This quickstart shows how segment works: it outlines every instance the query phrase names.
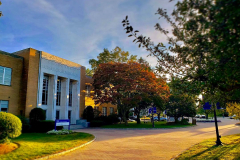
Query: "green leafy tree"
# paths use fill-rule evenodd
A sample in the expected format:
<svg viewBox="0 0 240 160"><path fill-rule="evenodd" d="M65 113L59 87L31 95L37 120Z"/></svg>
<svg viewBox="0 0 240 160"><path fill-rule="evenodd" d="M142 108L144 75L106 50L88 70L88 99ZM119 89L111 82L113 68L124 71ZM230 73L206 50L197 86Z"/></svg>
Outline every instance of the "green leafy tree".
<svg viewBox="0 0 240 160"><path fill-rule="evenodd" d="M120 63L130 61L137 61L137 56L135 55L129 55L131 54L127 51L123 51L120 47L117 47L111 51L107 50L109 49L104 49L104 51L98 55L97 59L90 59L89 62L90 66L91 64L91 69L87 69L86 74L90 76L92 76L95 72L99 65L103 63L114 62L118 62Z"/></svg>
<svg viewBox="0 0 240 160"><path fill-rule="evenodd" d="M150 52L150 56L155 56L159 64L155 67L160 74L168 74L172 77L178 77L184 82L189 82L190 87L188 88L193 89L195 85L203 92L213 96L211 102L216 103L217 101L214 96L217 93L223 95L230 100L239 100L239 97L234 97L238 99L232 99L235 92L239 93L240 85L240 69L240 54L239 50L240 46L239 40L240 34L240 21L236 21L240 18L239 5L240 7L240 1L234 0L185 0L176 2L176 6L170 17L165 10L159 7L156 14L160 15L160 18L164 18L171 26L172 28L171 32L165 29L158 23L155 25L155 29L166 36L168 40L167 46L160 42L156 45L152 42L150 38L138 34L139 31L132 29L127 16L122 22L129 37L134 37L133 41L139 44L139 47L143 47Z"/></svg>

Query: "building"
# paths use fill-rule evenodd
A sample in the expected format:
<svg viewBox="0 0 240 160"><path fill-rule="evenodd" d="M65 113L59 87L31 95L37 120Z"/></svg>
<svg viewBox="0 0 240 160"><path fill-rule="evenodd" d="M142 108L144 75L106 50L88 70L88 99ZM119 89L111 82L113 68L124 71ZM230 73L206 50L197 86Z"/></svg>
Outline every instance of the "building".
<svg viewBox="0 0 240 160"><path fill-rule="evenodd" d="M42 108L45 111L47 120L64 119L70 119L71 124L75 124L82 116L83 111L85 107L91 105L96 108L98 108L102 115L108 115L116 112L116 106L109 104L104 104L95 106L91 94L90 94L92 78L85 75L86 71L85 67L73 62L61 58L42 51L31 48L22 50L12 53L12 54L0 51L0 111L8 112L17 115L23 115L28 117L31 110L36 107Z"/></svg>

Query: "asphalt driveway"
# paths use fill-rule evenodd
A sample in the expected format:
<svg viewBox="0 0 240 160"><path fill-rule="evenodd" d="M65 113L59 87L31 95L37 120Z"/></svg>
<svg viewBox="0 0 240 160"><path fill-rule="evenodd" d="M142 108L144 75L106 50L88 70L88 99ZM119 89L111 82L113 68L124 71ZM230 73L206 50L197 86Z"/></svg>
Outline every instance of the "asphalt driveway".
<svg viewBox="0 0 240 160"><path fill-rule="evenodd" d="M211 138L215 138L216 136L214 123L197 123L197 126L193 127L174 129L162 129L150 130L152 129L144 130L136 129L132 130L110 129L82 129L76 131L90 133L96 136L96 141L82 148L62 156L56 157L53 159L66 160L156 160L168 160L174 157L193 145L205 139ZM218 118L223 121L219 123L219 131L221 136L240 133L240 126L235 125L238 121L232 119L224 118Z"/></svg>

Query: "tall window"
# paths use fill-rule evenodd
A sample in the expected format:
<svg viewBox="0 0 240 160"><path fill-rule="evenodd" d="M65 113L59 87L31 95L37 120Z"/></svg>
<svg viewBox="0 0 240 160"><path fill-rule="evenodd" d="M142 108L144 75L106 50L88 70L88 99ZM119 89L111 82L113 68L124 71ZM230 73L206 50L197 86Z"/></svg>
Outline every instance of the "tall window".
<svg viewBox="0 0 240 160"><path fill-rule="evenodd" d="M0 111L4 112L8 112L8 104L9 102L4 100L0 100Z"/></svg>
<svg viewBox="0 0 240 160"><path fill-rule="evenodd" d="M42 96L42 105L47 105L48 97L48 84L49 80L48 76L44 76L43 81Z"/></svg>
<svg viewBox="0 0 240 160"><path fill-rule="evenodd" d="M0 84L5 85L11 85L11 79L12 69L10 68L0 66Z"/></svg>
<svg viewBox="0 0 240 160"><path fill-rule="evenodd" d="M86 96L89 97L90 95L90 85L86 85Z"/></svg>
<svg viewBox="0 0 240 160"><path fill-rule="evenodd" d="M57 91L56 104L58 106L60 106L61 96L61 81L59 78L57 81Z"/></svg>
<svg viewBox="0 0 240 160"><path fill-rule="evenodd" d="M112 107L110 107L110 114L114 114L114 108Z"/></svg>
<svg viewBox="0 0 240 160"><path fill-rule="evenodd" d="M70 81L69 86L69 104L68 102L69 106L72 106L72 89L73 85L72 81Z"/></svg>
<svg viewBox="0 0 240 160"><path fill-rule="evenodd" d="M60 111L58 110L56 110L56 119L58 120L60 117Z"/></svg>
<svg viewBox="0 0 240 160"><path fill-rule="evenodd" d="M102 114L103 116L107 116L107 107L103 107L102 110Z"/></svg>

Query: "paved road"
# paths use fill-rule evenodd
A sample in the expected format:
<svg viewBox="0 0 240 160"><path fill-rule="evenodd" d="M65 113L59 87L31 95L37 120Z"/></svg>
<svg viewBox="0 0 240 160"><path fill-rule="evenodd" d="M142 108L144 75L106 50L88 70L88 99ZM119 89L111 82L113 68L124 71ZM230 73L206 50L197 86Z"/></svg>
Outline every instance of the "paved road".
<svg viewBox="0 0 240 160"><path fill-rule="evenodd" d="M93 134L97 137L96 141L87 146L67 154L60 157L56 157L53 159L64 160L156 160L168 160L179 154L194 144L198 143L205 139L212 138L216 136L214 123L199 123L196 127L173 129L142 130L134 130L100 129L87 129L77 130L80 132L85 132ZM221 136L240 133L240 126L234 125L238 121L225 118L218 118L223 121L219 125L219 131Z"/></svg>

